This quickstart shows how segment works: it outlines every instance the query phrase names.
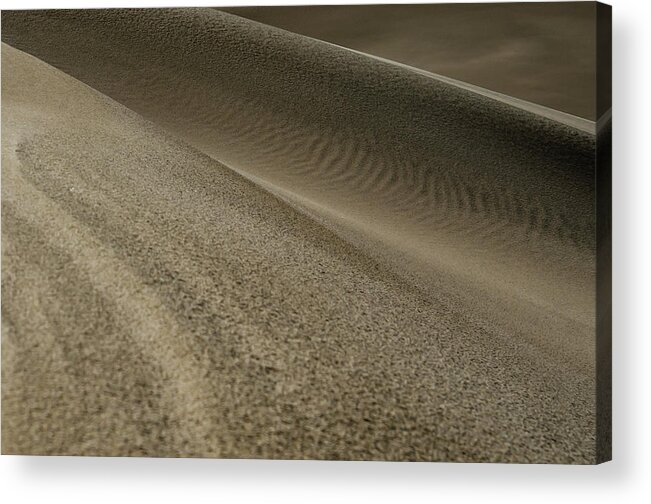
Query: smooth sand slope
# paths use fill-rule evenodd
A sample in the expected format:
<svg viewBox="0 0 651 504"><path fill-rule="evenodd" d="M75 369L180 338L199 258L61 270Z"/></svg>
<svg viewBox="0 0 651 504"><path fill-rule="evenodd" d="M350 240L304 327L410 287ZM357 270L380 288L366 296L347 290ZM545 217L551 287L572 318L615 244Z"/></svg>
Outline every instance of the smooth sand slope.
<svg viewBox="0 0 651 504"><path fill-rule="evenodd" d="M3 12L3 40L61 69L140 114L145 120L83 84L16 50L3 46L3 451L8 452L179 455L249 457L594 462L594 136L410 70L217 11L185 10Z"/></svg>

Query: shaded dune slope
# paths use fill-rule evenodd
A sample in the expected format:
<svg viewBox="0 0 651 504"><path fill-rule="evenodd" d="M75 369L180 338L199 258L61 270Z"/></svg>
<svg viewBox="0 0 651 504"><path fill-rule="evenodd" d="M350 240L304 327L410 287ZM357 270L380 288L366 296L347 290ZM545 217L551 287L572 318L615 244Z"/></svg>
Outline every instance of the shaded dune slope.
<svg viewBox="0 0 651 504"><path fill-rule="evenodd" d="M135 111L150 123L74 80L10 48L3 47L3 276L3 324L11 362L25 358L25 366L8 365L14 390L3 389L10 413L3 413L3 430L18 440L11 451L26 452L38 436L49 453L135 453L176 455L588 462L594 460L594 136L404 68L213 10L31 11L2 13L2 40L49 63ZM87 364L64 379L89 385L72 394L63 382L53 391L18 374L34 365L26 340L18 344L10 335L50 333L63 356L48 357L53 370L71 353ZM34 429L54 415L71 426L59 439L25 427L24 398L58 393L55 411L46 409ZM97 425L73 428L68 415L86 418L95 407L103 412ZM116 384L110 357L124 353L125 370ZM123 428L134 431L100 449L100 439ZM46 314L41 325L21 307L32 303ZM107 349L84 356L89 334ZM27 201L52 218L36 219ZM86 375L102 368L96 389ZM38 242L42 252L27 253L29 240ZM256 183L241 180L233 169Z"/></svg>

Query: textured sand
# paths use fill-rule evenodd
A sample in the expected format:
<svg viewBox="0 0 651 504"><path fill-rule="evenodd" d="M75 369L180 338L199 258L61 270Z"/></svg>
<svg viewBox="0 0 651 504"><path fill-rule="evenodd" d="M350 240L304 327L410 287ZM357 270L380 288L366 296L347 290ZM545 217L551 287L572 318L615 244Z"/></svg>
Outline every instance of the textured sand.
<svg viewBox="0 0 651 504"><path fill-rule="evenodd" d="M594 462L594 136L413 71L208 8L204 10L4 12L3 40L65 71L68 75L3 44L3 453L129 454L301 458L568 462Z"/></svg>

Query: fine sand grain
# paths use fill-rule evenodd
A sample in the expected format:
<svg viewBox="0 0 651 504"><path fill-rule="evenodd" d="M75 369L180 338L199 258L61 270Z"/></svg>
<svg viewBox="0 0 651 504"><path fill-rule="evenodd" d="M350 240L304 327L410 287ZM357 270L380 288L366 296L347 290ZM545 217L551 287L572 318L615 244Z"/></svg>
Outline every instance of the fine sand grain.
<svg viewBox="0 0 651 504"><path fill-rule="evenodd" d="M3 326L3 453L591 463L595 461L594 294L594 134L397 65L211 9L3 12L2 48Z"/></svg>

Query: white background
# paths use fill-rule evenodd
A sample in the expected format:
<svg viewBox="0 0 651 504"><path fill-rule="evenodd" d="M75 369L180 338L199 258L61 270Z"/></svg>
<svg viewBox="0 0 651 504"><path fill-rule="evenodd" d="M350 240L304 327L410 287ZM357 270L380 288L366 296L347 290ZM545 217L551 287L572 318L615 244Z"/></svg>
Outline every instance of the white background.
<svg viewBox="0 0 651 504"><path fill-rule="evenodd" d="M625 503L651 502L651 415L650 411L651 359L650 329L651 301L647 286L651 284L650 271L651 137L647 121L650 116L651 4L648 0L612 0L614 24L614 162L613 166L614 240L613 297L614 313L614 461L597 467L449 464L245 461L0 456L0 497L6 502L86 502L119 504L133 502L362 502L409 502L554 503L558 502ZM110 7L216 5L302 4L311 2L255 2L188 0L140 0L136 2L97 0L58 0L40 1L0 0L1 9L71 7Z"/></svg>

